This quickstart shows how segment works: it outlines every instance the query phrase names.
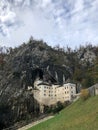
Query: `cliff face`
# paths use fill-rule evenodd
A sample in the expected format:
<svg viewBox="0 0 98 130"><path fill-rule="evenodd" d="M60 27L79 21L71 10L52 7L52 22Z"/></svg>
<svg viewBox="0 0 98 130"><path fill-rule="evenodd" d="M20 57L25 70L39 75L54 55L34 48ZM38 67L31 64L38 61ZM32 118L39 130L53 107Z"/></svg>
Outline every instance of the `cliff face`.
<svg viewBox="0 0 98 130"><path fill-rule="evenodd" d="M32 86L33 87L34 80L38 77L48 82L55 83L61 83L63 82L63 78L64 76L66 80L70 75L70 74L69 70L65 68L67 67L60 65L63 63L57 64L53 63L57 60L58 56L62 55L63 54L59 53L51 48L41 41L38 41L30 40L28 44L24 44L21 46L17 48L13 49L10 50L10 53L4 56L4 62L3 69L1 66L0 75L0 124L1 130L3 127L7 127L20 120L25 120L25 119L38 116L40 113L39 109L39 105L35 99L33 98L33 94L29 91L27 90L28 86ZM56 59L53 57L56 56Z"/></svg>
<svg viewBox="0 0 98 130"><path fill-rule="evenodd" d="M93 52L89 54L93 55L93 56L89 58L88 55L87 51L81 50L83 51L71 52L70 51L66 53L60 49L54 49L52 48L42 41L37 41L30 39L31 40L27 43L29 44L24 44L19 47L14 49L10 49L10 52L9 50L7 55L6 53L3 58L4 62L4 63L0 68L0 124L1 130L3 127L7 127L13 124L18 121L22 120L26 120L28 118L33 118L39 115L40 114L38 102L33 98L33 94L29 91L27 90L28 86L32 86L33 89L33 84L36 78L39 77L45 81L49 82L50 83L57 83L61 84L69 79L72 79L74 74L76 64L82 64L82 66L85 66L84 62L85 63L89 61L91 65L96 56Z"/></svg>

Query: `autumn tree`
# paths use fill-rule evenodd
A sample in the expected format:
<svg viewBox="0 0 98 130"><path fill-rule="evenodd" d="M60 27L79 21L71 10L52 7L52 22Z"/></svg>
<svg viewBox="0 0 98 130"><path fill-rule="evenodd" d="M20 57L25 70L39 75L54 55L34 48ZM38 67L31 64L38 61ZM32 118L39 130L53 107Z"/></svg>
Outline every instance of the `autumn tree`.
<svg viewBox="0 0 98 130"><path fill-rule="evenodd" d="M80 95L83 100L85 100L89 98L90 94L88 89L82 89L81 91L81 95Z"/></svg>

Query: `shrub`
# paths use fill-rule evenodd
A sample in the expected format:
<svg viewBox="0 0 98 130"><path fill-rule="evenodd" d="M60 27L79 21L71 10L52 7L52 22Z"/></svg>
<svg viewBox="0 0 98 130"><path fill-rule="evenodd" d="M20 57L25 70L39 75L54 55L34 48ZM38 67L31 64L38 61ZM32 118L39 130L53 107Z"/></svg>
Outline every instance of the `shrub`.
<svg viewBox="0 0 98 130"><path fill-rule="evenodd" d="M88 99L90 95L89 90L87 89L82 89L81 92L81 98L84 100Z"/></svg>
<svg viewBox="0 0 98 130"><path fill-rule="evenodd" d="M65 104L60 102L59 100L55 105L47 106L46 105L44 111L45 109L45 113L54 113L55 114L60 112L58 111L61 111L65 106Z"/></svg>
<svg viewBox="0 0 98 130"><path fill-rule="evenodd" d="M59 100L56 105L53 109L54 110L52 110L54 114L56 113L60 113L58 112L61 111L64 107L63 102L62 104Z"/></svg>

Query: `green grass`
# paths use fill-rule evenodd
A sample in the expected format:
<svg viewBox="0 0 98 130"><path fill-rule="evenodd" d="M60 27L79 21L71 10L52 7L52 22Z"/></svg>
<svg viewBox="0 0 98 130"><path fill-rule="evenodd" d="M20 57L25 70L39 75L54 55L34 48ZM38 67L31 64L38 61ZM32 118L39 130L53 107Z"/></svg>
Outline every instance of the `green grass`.
<svg viewBox="0 0 98 130"><path fill-rule="evenodd" d="M79 100L72 104L68 107L61 111L60 114L58 114L53 118L39 124L29 129L30 130L98 130L98 96L94 96L96 97L92 97L85 101Z"/></svg>

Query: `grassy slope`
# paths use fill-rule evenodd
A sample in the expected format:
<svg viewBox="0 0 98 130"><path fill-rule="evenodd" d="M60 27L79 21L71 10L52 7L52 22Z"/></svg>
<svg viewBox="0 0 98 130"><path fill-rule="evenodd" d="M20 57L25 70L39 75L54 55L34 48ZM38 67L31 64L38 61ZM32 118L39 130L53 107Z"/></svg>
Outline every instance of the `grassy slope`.
<svg viewBox="0 0 98 130"><path fill-rule="evenodd" d="M49 120L39 124L29 129L30 130L98 130L98 96L94 96L96 97L92 97L85 101L83 101L79 100L74 103L62 111L57 115L53 118Z"/></svg>

